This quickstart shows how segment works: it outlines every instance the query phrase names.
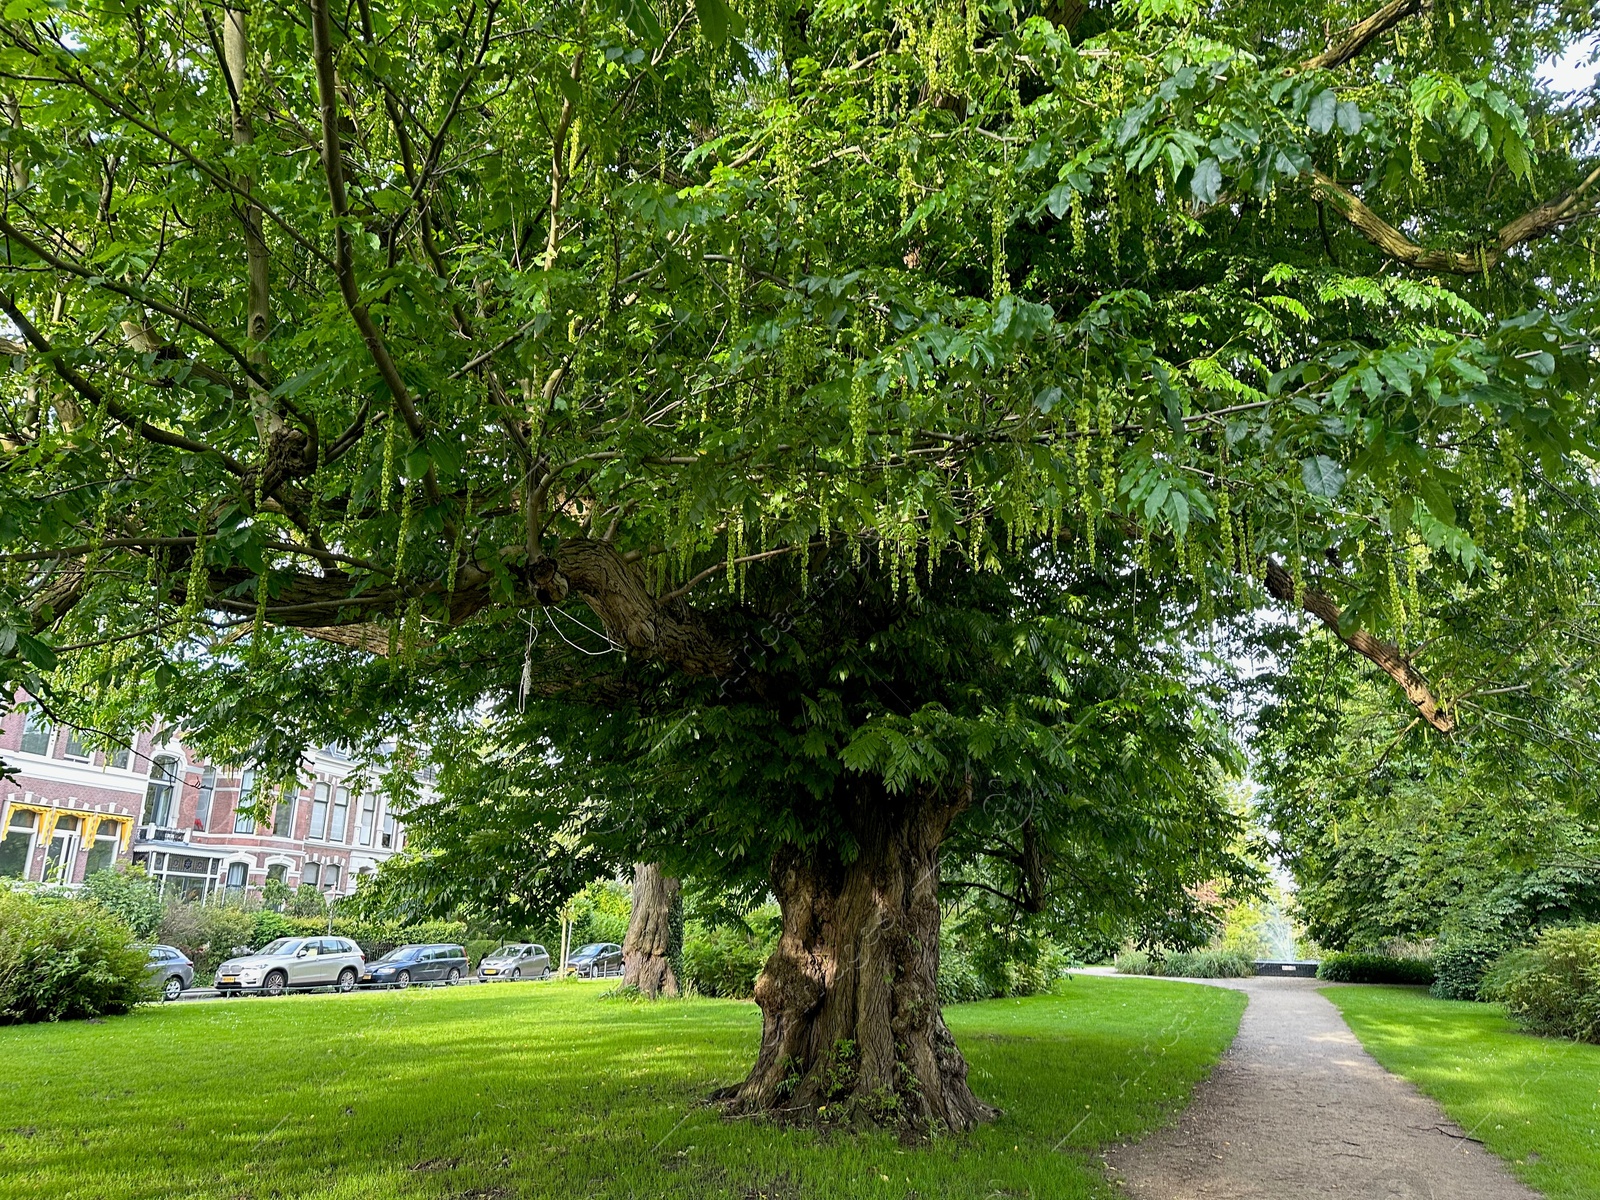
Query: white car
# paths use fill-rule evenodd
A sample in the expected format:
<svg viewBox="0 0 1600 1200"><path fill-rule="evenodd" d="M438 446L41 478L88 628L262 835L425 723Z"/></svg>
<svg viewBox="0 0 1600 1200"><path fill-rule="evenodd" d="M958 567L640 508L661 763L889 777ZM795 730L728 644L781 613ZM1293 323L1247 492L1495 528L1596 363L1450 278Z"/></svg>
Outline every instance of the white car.
<svg viewBox="0 0 1600 1200"><path fill-rule="evenodd" d="M213 985L223 993L254 991L264 995L278 996L290 990L332 986L342 992L354 991L365 965L364 954L352 940L339 937L314 938L279 938L252 954L228 959L217 968Z"/></svg>

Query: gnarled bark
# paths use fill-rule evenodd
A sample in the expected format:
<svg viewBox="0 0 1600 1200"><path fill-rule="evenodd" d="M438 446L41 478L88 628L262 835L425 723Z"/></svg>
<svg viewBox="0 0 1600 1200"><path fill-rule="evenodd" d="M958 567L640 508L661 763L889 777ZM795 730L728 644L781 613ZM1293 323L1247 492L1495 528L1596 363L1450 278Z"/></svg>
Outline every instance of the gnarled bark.
<svg viewBox="0 0 1600 1200"><path fill-rule="evenodd" d="M633 874L631 915L623 946L624 965L623 985L637 988L641 994L651 999L679 994L678 962L682 944L680 880L663 874L658 863L636 863Z"/></svg>
<svg viewBox="0 0 1600 1200"><path fill-rule="evenodd" d="M771 885L783 911L782 937L756 984L756 999L763 1012L763 1033L756 1063L747 1079L723 1097L733 1112L827 1117L927 1131L963 1131L993 1117L996 1111L976 1098L968 1085L966 1064L942 1018L937 992L939 950L938 849L962 803L942 796L893 797L876 788L862 797L853 831L859 852L845 863L833 844L784 850L773 858Z"/></svg>

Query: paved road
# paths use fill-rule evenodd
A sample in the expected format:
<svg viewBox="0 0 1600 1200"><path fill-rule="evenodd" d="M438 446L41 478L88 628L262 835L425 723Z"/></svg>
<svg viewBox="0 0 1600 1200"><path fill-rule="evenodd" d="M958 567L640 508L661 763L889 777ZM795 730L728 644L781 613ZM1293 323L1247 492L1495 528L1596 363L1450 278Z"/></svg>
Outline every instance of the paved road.
<svg viewBox="0 0 1600 1200"><path fill-rule="evenodd" d="M1176 1124L1138 1143L1115 1148L1107 1157L1108 1170L1132 1198L1157 1200L1539 1200L1538 1194L1513 1178L1503 1163L1450 1121L1434 1102L1379 1066L1363 1048L1314 980L1260 978L1205 982L1242 989L1250 996L1238 1037Z"/></svg>

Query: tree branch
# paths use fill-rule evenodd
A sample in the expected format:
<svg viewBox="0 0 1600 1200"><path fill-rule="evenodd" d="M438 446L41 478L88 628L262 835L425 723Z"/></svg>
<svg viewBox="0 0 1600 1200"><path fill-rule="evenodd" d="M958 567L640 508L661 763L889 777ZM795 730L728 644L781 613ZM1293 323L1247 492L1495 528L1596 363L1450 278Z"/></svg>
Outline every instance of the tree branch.
<svg viewBox="0 0 1600 1200"><path fill-rule="evenodd" d="M1492 239L1473 251L1448 251L1423 247L1374 212L1354 194L1320 171L1312 171L1314 190L1327 199L1347 222L1389 257L1422 271L1467 275L1478 274L1498 264L1510 249L1574 221L1597 215L1596 197L1589 195L1600 177L1600 165L1595 168L1574 188L1529 210L1500 228Z"/></svg>
<svg viewBox="0 0 1600 1200"><path fill-rule="evenodd" d="M46 357L55 373L92 406L103 406L109 415L145 440L199 454L216 456L231 473L242 477L248 472L245 466L223 451L156 426L128 411L122 404L85 378L54 354L51 345L15 304L13 298L5 293L0 293L0 307L35 350Z"/></svg>
<svg viewBox="0 0 1600 1200"><path fill-rule="evenodd" d="M1423 720L1440 733L1450 733L1457 727L1454 717L1439 704L1428 682L1397 647L1359 629L1346 634L1340 628L1341 610L1327 594L1304 588L1300 597L1300 607L1319 620L1346 646L1375 664L1400 686ZM1265 582L1268 592L1281 601L1294 603L1295 587L1291 575L1278 562L1268 559Z"/></svg>
<svg viewBox="0 0 1600 1200"><path fill-rule="evenodd" d="M1333 69L1343 65L1358 55L1374 40L1408 17L1432 9L1432 0L1391 0L1391 2L1367 18L1346 30L1336 42L1323 52L1301 63L1299 70Z"/></svg>

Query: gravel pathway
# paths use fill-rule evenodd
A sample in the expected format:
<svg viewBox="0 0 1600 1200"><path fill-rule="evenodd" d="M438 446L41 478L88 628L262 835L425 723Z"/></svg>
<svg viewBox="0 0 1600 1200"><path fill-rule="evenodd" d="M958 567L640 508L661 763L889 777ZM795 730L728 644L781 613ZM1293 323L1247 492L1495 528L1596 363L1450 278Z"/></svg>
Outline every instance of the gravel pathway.
<svg viewBox="0 0 1600 1200"><path fill-rule="evenodd" d="M1434 1102L1372 1060L1313 980L1262 978L1212 982L1245 990L1250 999L1237 1038L1176 1124L1139 1143L1114 1148L1107 1156L1108 1173L1130 1196L1147 1200L1315 1200L1322 1197L1439 1200L1538 1200L1538 1194L1513 1178L1502 1162L1451 1122Z"/></svg>

